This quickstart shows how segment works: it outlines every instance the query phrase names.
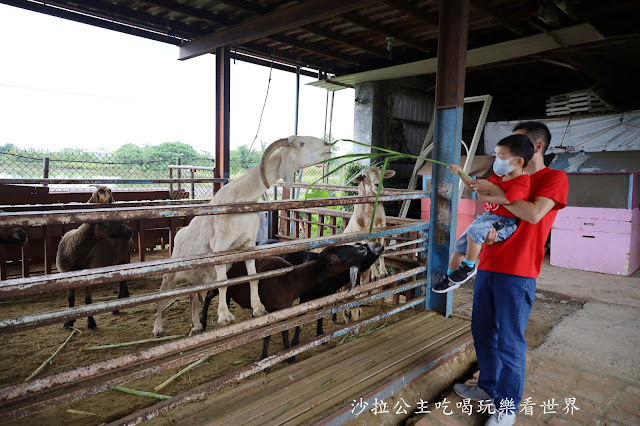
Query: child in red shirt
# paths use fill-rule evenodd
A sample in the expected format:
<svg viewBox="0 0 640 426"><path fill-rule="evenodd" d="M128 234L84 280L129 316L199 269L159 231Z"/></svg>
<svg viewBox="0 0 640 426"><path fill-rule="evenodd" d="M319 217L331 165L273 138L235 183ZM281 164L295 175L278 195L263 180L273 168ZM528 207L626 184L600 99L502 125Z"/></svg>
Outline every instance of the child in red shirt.
<svg viewBox="0 0 640 426"><path fill-rule="evenodd" d="M503 206L485 202L485 213L478 216L456 242L453 249L454 252L464 255L464 259L456 271L448 269L445 277L433 286L433 291L437 293L445 293L459 287L463 283L467 281L477 273L476 261L481 251L481 246L491 228L495 228L498 233L498 241L503 241L510 237L517 228L517 218ZM530 177L522 171L534 154L534 148L528 136L516 134L507 137L499 141L495 149L496 159L493 165L494 173L487 180L495 184L505 191L505 197L510 203L516 200L528 200L530 188ZM450 165L450 169L454 174L458 174L468 188L471 180L460 174L461 168L457 165Z"/></svg>

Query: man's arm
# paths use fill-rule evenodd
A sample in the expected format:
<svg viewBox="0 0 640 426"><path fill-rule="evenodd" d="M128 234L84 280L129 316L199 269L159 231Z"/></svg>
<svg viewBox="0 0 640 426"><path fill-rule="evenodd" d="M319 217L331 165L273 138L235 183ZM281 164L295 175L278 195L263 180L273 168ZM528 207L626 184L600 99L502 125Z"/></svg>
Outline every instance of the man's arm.
<svg viewBox="0 0 640 426"><path fill-rule="evenodd" d="M517 217L532 224L536 224L556 205L556 201L547 197L537 196L532 203L524 200L516 200L509 204L503 206Z"/></svg>

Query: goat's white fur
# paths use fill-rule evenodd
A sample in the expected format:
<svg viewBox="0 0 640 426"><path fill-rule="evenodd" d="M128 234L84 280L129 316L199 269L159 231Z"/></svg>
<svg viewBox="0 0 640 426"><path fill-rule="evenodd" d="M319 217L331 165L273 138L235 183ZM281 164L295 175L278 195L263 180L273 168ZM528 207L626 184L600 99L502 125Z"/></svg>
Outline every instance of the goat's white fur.
<svg viewBox="0 0 640 426"><path fill-rule="evenodd" d="M352 182L358 182L358 196L375 196L378 191L378 186L383 184L381 180L390 178L394 176L396 172L392 170L386 170L383 177L381 169L377 167L369 167L358 174L351 179ZM368 232L370 228L373 214L374 207L374 203L354 204L354 211L344 232ZM386 276L386 269L383 257L379 257L378 262L380 271L376 270L375 264L361 276L361 283L365 284L374 278L378 278ZM375 216L373 219L373 229L386 227L386 217L383 205L379 203L376 209ZM343 317L346 323L359 319L361 313L359 308L353 308L347 313L343 310ZM378 237L377 242L384 247L384 237Z"/></svg>
<svg viewBox="0 0 640 426"><path fill-rule="evenodd" d="M301 168L307 167L330 158L331 154L331 144L315 137L290 136L280 151L271 155L268 147L263 157L264 175L261 175L261 167L255 167L238 179L227 184L215 194L210 204L219 204L235 202L255 202L275 182L281 178L285 180L285 186L290 189L294 180L294 173ZM174 248L171 257L179 257L231 250L254 246L259 227L259 213L243 213L222 215L198 216L193 219L188 226L181 229L176 234ZM185 280L192 284L201 283L210 283L227 279L227 272L231 264L212 267L181 271L164 275L160 290L172 289L181 280ZM218 323L223 325L229 323L235 319L229 310L226 301L226 287L219 287ZM258 294L258 280L250 281L251 294L251 305L254 315L262 315L266 312ZM202 331L202 326L199 319L200 301L197 293L190 296L192 312L193 332ZM155 336L163 334L162 323L162 312L167 301L159 301L153 332ZM256 274L255 259L245 261L248 275ZM282 140L275 143L285 143Z"/></svg>

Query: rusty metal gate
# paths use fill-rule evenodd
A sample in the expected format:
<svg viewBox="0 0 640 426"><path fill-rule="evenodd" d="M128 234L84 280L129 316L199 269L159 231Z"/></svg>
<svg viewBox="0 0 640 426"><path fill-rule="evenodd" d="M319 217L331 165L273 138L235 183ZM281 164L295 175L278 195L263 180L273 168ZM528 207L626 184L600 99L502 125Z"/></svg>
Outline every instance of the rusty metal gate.
<svg viewBox="0 0 640 426"><path fill-rule="evenodd" d="M356 288L348 294L342 292L248 320L79 367L3 387L0 391L0 422L7 422L102 392L137 379L185 365L203 358L370 301L390 297L398 304L401 295L405 295L405 303L373 317L362 320L294 347L210 382L206 386L174 396L168 400L145 409L133 419L126 419L126 424L135 424L265 369L281 361L363 326L412 307L424 308L427 296L424 291L426 272L422 255L425 250L429 224L419 220L388 218L389 226L368 234L340 234L339 220L345 226L351 213L324 208L330 206L375 202L375 197L350 196L317 199L225 204L143 203L116 203L110 208L88 204L76 209L39 211L25 206L14 207L12 212L0 213L0 226L39 227L101 221L135 221L203 215L234 214L269 210L274 212L274 220L283 232L275 235L286 242L227 252L147 261L117 266L4 280L0 282L0 301L13 300L48 293L152 276L304 250L308 250L382 236L394 238L395 253L386 262L397 265L399 273ZM0 320L0 334L4 335L106 312L201 292L220 287L248 282L250 277L239 277L214 283L153 292L122 299L98 302L94 304ZM423 192L385 189L379 198L380 202L421 199L427 195ZM292 267L256 274L255 279L282 275L290 271ZM406 268L407 256L415 262ZM309 185L297 184L302 189Z"/></svg>

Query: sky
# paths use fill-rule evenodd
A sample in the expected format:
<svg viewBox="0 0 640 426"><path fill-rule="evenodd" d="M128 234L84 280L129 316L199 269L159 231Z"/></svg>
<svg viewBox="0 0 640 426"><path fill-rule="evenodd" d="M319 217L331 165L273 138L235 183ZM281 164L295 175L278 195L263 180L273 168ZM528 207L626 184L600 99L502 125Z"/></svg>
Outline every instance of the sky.
<svg viewBox="0 0 640 426"><path fill-rule="evenodd" d="M177 60L179 47L0 4L0 145L11 143L19 147L55 151L64 148L113 151L124 144L131 143L141 146L177 141L189 144L199 151L214 152L215 136L215 55L210 54L183 61ZM259 130L258 125L267 92L270 68L239 61L231 61L231 96L230 129L231 149L251 144L258 133L254 147L260 147L260 141L270 142L294 134L295 100L295 74L273 69L265 110ZM326 90L304 85L315 79L301 76L298 134L323 137L325 124ZM354 90L346 89L335 93L332 137L353 139ZM353 147L342 141L339 153L348 153Z"/></svg>

